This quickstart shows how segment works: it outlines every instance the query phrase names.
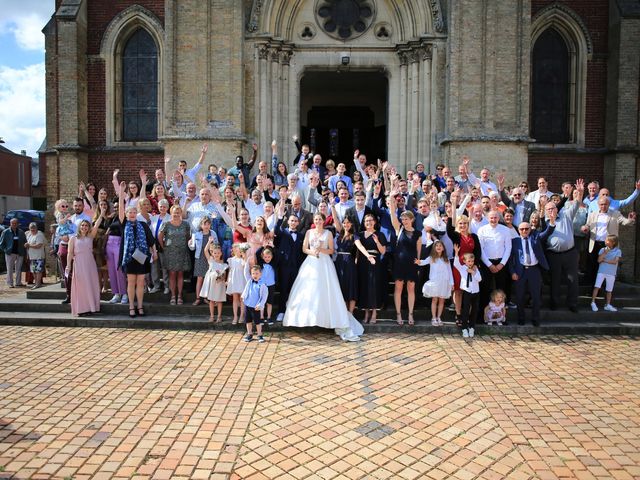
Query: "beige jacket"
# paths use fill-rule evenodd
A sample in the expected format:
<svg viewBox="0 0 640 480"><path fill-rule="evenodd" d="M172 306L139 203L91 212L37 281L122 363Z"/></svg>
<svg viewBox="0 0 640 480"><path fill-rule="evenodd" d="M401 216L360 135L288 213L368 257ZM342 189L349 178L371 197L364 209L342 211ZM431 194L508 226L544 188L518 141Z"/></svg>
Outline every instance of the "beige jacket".
<svg viewBox="0 0 640 480"><path fill-rule="evenodd" d="M609 215L609 219L607 227L607 234L618 235L619 229L619 225L633 225L636 221L633 219L629 219L625 217L618 211L609 209L607 213ZM596 211L597 212L592 212L588 215L586 225L589 229L589 252L590 254L593 250L595 243L597 223L597 219L600 212Z"/></svg>

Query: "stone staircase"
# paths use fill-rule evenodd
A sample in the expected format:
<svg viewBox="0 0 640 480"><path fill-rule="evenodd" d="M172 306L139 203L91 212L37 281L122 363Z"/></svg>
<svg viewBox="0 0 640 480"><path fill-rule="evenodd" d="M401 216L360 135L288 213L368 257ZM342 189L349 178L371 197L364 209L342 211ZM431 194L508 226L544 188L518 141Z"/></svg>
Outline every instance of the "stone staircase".
<svg viewBox="0 0 640 480"><path fill-rule="evenodd" d="M145 295L146 317L128 318L128 305L108 304L111 295L103 295L100 315L77 317L71 315L69 305L60 304L66 294L58 283L41 288L0 300L0 325L112 327L138 328L207 329L243 330L243 325L232 325L230 301L223 307L223 323L214 325L208 322L209 313L207 305L193 306L194 294L186 292L184 296L185 305L169 305L169 297L160 293ZM618 308L619 312L592 312L589 306L591 287L580 286L579 313L575 314L563 308L554 311L544 308L541 313L541 327L523 326L516 325L516 310L508 310L509 325L499 327L478 326L478 334L514 335L519 334L580 334L584 333L622 335L640 335L640 285L618 283L615 288L613 304ZM430 300L419 298L415 312L416 326L396 325L391 286L386 309L379 312L377 324L365 326L367 332L458 333L453 321L453 312L447 311L443 314L444 327L433 327L430 323ZM276 332L287 330L277 323L266 330ZM543 306L548 304L548 286L543 292ZM604 298L599 298L598 305L602 308ZM356 318L361 318L360 312L356 311Z"/></svg>

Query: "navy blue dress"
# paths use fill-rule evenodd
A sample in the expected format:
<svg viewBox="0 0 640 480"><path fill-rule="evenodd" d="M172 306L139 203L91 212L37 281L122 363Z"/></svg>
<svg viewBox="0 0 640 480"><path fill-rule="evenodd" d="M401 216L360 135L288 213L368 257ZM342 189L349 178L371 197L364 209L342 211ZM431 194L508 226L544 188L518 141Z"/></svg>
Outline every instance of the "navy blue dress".
<svg viewBox="0 0 640 480"><path fill-rule="evenodd" d="M360 309L377 309L381 308L383 298L386 294L386 272L384 264L381 260L381 256L373 239L373 234L366 238L364 230L355 239L359 239L365 249L375 258L376 262L372 265L368 259L358 250L357 270L358 274L358 293L357 304ZM378 240L383 246L387 245L386 237L379 231L375 231Z"/></svg>
<svg viewBox="0 0 640 480"><path fill-rule="evenodd" d="M410 233L403 229L402 230L394 250L393 275L393 280L411 281L416 282L418 278L418 267L414 262L417 257L417 243L421 236L421 232L414 230Z"/></svg>
<svg viewBox="0 0 640 480"><path fill-rule="evenodd" d="M355 260L355 254L356 248L354 242L356 238L352 235L349 239L343 240L341 235L336 238L336 251L337 255L335 261L335 266L341 289L345 302L358 299L358 287L357 270Z"/></svg>

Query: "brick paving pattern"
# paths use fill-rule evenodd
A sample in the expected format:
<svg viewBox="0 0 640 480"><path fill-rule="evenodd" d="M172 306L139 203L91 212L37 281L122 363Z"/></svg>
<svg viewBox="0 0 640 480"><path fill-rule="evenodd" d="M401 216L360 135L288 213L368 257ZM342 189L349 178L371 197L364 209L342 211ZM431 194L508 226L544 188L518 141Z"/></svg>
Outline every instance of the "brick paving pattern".
<svg viewBox="0 0 640 480"><path fill-rule="evenodd" d="M385 478L469 479L640 478L640 360L638 340L622 337L479 337L469 342L453 336L368 334L362 343L342 343L333 335L288 332L268 337L265 344L241 342L241 334L185 331L0 327L0 478L61 479L218 478L222 479Z"/></svg>

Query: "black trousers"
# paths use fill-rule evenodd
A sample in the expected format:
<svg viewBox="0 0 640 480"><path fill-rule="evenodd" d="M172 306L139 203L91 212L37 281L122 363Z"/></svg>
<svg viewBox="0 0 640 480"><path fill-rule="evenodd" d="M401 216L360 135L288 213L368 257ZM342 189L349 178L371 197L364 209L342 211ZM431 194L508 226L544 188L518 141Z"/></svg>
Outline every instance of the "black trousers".
<svg viewBox="0 0 640 480"><path fill-rule="evenodd" d="M536 266L525 268L521 277L515 283L515 290L518 318L518 322L522 325L525 321L525 308L526 294L529 293L531 298L532 314L532 323L535 325L539 324L540 316L542 277L540 265Z"/></svg>
<svg viewBox="0 0 640 480"><path fill-rule="evenodd" d="M599 267L598 260L598 253L601 249L605 247L605 242L601 241L595 241L593 250L588 254L587 267L587 273L585 281L587 285L594 285L597 273Z"/></svg>
<svg viewBox="0 0 640 480"><path fill-rule="evenodd" d="M560 290L563 278L566 279L568 291L566 305L571 308L576 308L578 299L578 266L579 256L578 252L575 248L571 248L570 250L558 253L550 251L547 252L547 258L550 267L551 281L551 307L555 308L561 304L560 295Z"/></svg>
<svg viewBox="0 0 640 480"><path fill-rule="evenodd" d="M284 313L286 309L286 304L288 300L291 289L296 278L298 273L298 269L292 268L280 268L278 271L278 281L280 297L279 298L279 313Z"/></svg>
<svg viewBox="0 0 640 480"><path fill-rule="evenodd" d="M460 318L462 326L462 329L475 328L476 320L479 310L480 293L475 293L473 294L463 290L462 293L462 297L461 314Z"/></svg>
<svg viewBox="0 0 640 480"><path fill-rule="evenodd" d="M482 267L481 271L482 279L480 283L480 308L483 310L489 304L491 292L495 289L500 289L506 292L507 285L510 280L508 269L506 265L497 273L491 273L488 267L481 263ZM499 265L502 259L489 259L493 265Z"/></svg>

